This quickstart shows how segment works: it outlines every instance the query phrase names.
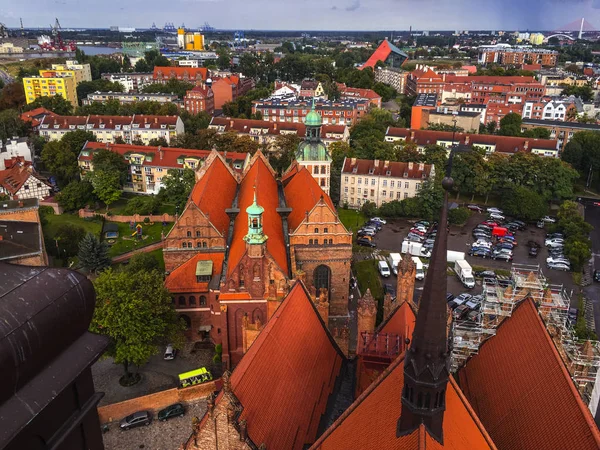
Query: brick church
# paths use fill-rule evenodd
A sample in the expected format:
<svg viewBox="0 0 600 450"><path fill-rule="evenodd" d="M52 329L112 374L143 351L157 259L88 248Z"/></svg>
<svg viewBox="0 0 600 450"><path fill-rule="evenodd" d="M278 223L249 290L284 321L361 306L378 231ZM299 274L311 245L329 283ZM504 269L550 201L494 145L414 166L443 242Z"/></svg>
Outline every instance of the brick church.
<svg viewBox="0 0 600 450"><path fill-rule="evenodd" d="M196 174L197 181L184 210L166 239L163 253L167 275L166 286L172 294L176 308L188 326L188 337L193 340L208 339L223 346L223 361L226 367L235 366L289 291L293 277L301 276L312 293L319 296L321 309L325 308L324 317L348 315L347 308L352 247L352 235L340 221L333 203L306 168L295 162L279 180L264 155L258 151L241 174L233 170L219 153L213 151Z"/></svg>

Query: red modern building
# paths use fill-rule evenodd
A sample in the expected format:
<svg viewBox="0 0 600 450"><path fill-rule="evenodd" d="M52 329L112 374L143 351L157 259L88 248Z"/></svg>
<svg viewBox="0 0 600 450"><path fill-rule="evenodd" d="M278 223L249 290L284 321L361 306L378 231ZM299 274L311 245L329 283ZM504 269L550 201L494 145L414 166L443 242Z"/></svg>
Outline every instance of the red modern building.
<svg viewBox="0 0 600 450"><path fill-rule="evenodd" d="M198 114L199 112L204 111L212 115L214 112L215 106L213 90L209 87L205 86L195 86L193 89L187 92L184 98L184 109L192 114Z"/></svg>

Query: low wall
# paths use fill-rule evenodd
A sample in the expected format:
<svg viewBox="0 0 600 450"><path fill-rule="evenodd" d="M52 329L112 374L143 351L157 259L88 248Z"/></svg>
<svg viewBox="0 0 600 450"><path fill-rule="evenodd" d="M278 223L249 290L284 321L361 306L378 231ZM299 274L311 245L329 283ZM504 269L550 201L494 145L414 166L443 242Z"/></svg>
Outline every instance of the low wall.
<svg viewBox="0 0 600 450"><path fill-rule="evenodd" d="M53 208L55 214L57 215L61 215L64 211L62 207L56 202L51 200L43 200L39 201L39 206L48 206Z"/></svg>
<svg viewBox="0 0 600 450"><path fill-rule="evenodd" d="M99 419L102 424L120 420L128 415L141 410L150 410L155 412L165 407L175 403L187 403L198 400L207 396L220 388L221 384L220 378L214 381L182 389L175 388L120 402L104 406L98 408Z"/></svg>
<svg viewBox="0 0 600 450"><path fill-rule="evenodd" d="M109 215L83 209L79 209L79 218L91 218L96 216L100 216L104 217L106 221L113 222L129 223L130 222L143 222L147 217L150 222L176 222L176 217L172 215L167 214L157 215L140 215L138 214L126 216L127 215Z"/></svg>

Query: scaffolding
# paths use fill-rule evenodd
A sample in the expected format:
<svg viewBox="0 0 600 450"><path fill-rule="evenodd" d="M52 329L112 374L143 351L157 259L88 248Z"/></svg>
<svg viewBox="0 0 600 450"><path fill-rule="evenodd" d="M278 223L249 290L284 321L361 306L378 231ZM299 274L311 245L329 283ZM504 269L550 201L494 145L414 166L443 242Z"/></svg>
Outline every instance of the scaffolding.
<svg viewBox="0 0 600 450"><path fill-rule="evenodd" d="M530 265L512 264L510 279L504 280L490 277L482 281L483 288L482 299L478 313L472 315L467 319L454 320L452 327L452 350L451 369L455 371L462 367L470 356L477 354L479 348L484 341L495 335L498 326L507 318L511 316L515 306L524 299L530 297L538 307L538 311L552 339L584 401L591 407L590 403L596 382L600 375L600 343L596 341L578 339L573 328L573 324L568 319L570 304L570 297L562 285L549 284L538 265Z"/></svg>
<svg viewBox="0 0 600 450"><path fill-rule="evenodd" d="M139 58L144 56L147 51L154 50L160 50L159 43L157 42L122 42L122 52L130 57Z"/></svg>

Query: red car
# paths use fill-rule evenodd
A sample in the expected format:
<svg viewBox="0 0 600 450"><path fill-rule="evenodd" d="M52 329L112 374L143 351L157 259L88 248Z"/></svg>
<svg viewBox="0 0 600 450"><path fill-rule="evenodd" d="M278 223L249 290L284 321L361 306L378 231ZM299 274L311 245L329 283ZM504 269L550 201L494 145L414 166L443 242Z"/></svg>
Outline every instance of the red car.
<svg viewBox="0 0 600 450"><path fill-rule="evenodd" d="M410 233L418 234L418 235L422 236L426 233L421 231L416 228L412 228L410 231Z"/></svg>
<svg viewBox="0 0 600 450"><path fill-rule="evenodd" d="M497 227L499 224L496 222L489 220L486 221L481 223L481 225L485 225L491 227Z"/></svg>

